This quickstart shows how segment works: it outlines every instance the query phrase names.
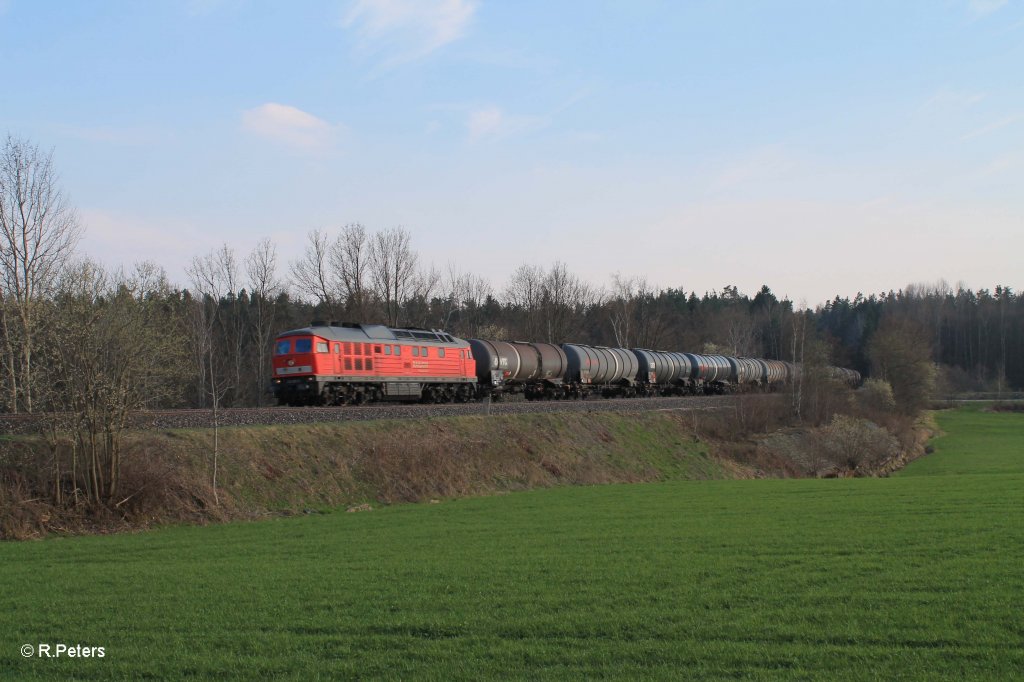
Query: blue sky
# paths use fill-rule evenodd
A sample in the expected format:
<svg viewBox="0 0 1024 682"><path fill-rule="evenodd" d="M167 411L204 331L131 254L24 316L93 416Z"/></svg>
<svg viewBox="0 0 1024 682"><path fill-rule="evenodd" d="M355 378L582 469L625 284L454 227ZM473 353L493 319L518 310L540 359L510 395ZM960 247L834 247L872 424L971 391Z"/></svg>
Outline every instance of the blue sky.
<svg viewBox="0 0 1024 682"><path fill-rule="evenodd" d="M700 292L734 284L751 293L763 284L810 306L836 295L876 292L942 278L976 287L1024 286L1024 7L1019 0L947 0L884 2L546 2L478 0L370 0L284 3L229 0L78 2L0 0L0 63L5 65L0 98L0 131L53 148L63 184L87 228L82 250L110 264L157 261L180 283L191 258L227 242L243 255L264 236L276 242L283 275L311 229L361 222L371 228L406 226L424 262L487 275L499 291L517 265L561 262L595 284L606 284L613 272Z"/></svg>

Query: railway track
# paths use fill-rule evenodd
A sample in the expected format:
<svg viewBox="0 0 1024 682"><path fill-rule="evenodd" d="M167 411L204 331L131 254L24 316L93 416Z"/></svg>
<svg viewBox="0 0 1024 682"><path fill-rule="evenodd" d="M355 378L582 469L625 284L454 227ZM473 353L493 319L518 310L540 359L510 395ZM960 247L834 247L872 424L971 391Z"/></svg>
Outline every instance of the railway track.
<svg viewBox="0 0 1024 682"><path fill-rule="evenodd" d="M235 426L320 423L324 422L415 419L445 416L498 415L533 413L582 412L606 411L637 412L656 410L677 410L692 411L721 409L731 406L738 400L769 400L779 398L772 395L695 396L628 399L594 399L574 401L479 402L460 404L394 404L336 407L306 407L224 408L217 412L217 423L221 426ZM136 430L154 430L188 428L209 428L215 425L211 409L178 409L139 412L132 415L130 428ZM39 432L53 419L53 415L0 415L0 434L27 434Z"/></svg>

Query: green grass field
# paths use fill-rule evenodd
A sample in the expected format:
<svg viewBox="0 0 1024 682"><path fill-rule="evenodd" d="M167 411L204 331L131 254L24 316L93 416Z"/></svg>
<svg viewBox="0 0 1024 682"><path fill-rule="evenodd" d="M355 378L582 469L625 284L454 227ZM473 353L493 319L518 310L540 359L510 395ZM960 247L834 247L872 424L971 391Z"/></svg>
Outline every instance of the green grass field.
<svg viewBox="0 0 1024 682"><path fill-rule="evenodd" d="M0 545L0 679L226 677L316 679L389 677L446 679L591 677L733 679L1014 679L1024 673L1024 415L957 411L937 415L946 435L936 441L936 452L889 479L710 481L565 488L374 510L107 537L84 537ZM104 659L23 659L19 650L26 642L104 646Z"/></svg>

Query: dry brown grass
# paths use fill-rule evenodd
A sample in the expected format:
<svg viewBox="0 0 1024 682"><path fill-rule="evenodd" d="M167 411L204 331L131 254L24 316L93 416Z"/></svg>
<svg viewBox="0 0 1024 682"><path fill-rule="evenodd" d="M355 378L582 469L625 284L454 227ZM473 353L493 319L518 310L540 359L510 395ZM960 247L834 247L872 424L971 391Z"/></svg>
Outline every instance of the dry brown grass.
<svg viewBox="0 0 1024 682"><path fill-rule="evenodd" d="M213 488L212 463L213 436L210 429L136 433L127 438L120 492L103 508L75 502L73 481L67 480L61 504L54 502L51 455L43 442L25 439L0 443L0 509L3 538L33 537L50 532L103 532L173 522L209 522L307 511L362 503L387 504L489 494L540 487L662 480L669 478L736 477L738 467L723 467L689 432L688 422L675 413L655 413L624 416L616 413L553 415L475 416L414 421L338 423L297 426L236 427L220 430L218 489Z"/></svg>

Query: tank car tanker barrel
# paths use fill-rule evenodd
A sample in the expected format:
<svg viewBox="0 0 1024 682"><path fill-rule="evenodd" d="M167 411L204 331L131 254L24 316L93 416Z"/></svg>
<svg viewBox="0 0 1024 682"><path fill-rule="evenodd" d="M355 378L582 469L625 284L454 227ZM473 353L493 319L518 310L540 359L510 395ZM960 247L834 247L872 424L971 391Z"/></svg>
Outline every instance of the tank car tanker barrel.
<svg viewBox="0 0 1024 682"><path fill-rule="evenodd" d="M750 358L738 357L726 357L731 366L731 380L738 384L743 385L749 384L761 381L761 376L763 371L760 365L754 360Z"/></svg>
<svg viewBox="0 0 1024 682"><path fill-rule="evenodd" d="M693 367L691 361L684 353L678 352L669 352L665 354L672 358L678 367L676 371L676 382L687 382L691 377L693 371Z"/></svg>
<svg viewBox="0 0 1024 682"><path fill-rule="evenodd" d="M761 359L757 362L762 365L764 370L764 382L769 385L779 384L785 382L788 371L785 364L777 360L771 360Z"/></svg>
<svg viewBox="0 0 1024 682"><path fill-rule="evenodd" d="M580 344L561 344L568 363L565 377L567 381L583 384L604 385L632 384L636 380L639 369L639 364L636 354L626 349L584 345Z"/></svg>
<svg viewBox="0 0 1024 682"><path fill-rule="evenodd" d="M616 383L625 382L631 384L636 380L638 369L638 364L636 356L627 349L619 348L610 348L610 350L616 358L616 372L609 383Z"/></svg>
<svg viewBox="0 0 1024 682"><path fill-rule="evenodd" d="M658 361L657 352L641 349L632 349L631 352L635 355L638 365L638 370L636 376L637 381L655 383L667 380L662 378L666 375L666 371Z"/></svg>
<svg viewBox="0 0 1024 682"><path fill-rule="evenodd" d="M711 374L712 370L706 356L688 353L683 353L684 357L689 361L691 369L690 378L696 381L706 381Z"/></svg>
<svg viewBox="0 0 1024 682"><path fill-rule="evenodd" d="M506 342L475 339L469 339L468 342L475 360L478 381L486 385L500 384L507 378L517 376L521 373L521 357L514 346Z"/></svg>
<svg viewBox="0 0 1024 682"><path fill-rule="evenodd" d="M562 348L567 358L567 371L565 377L567 381L584 385L599 383L601 367L600 357L594 348L585 345L569 344L562 344Z"/></svg>
<svg viewBox="0 0 1024 682"><path fill-rule="evenodd" d="M591 347L597 358L597 362L592 380L594 384L607 384L614 370L613 367L614 359L608 349L603 347Z"/></svg>
<svg viewBox="0 0 1024 682"><path fill-rule="evenodd" d="M551 381L559 381L563 379L567 371L568 363L566 353L558 345L547 343L529 343L535 350L538 356L540 365L539 372L539 378Z"/></svg>
<svg viewBox="0 0 1024 682"><path fill-rule="evenodd" d="M732 381L732 369L727 357L720 355L708 355L709 364L715 369L713 375L710 381L715 382L728 382Z"/></svg>
<svg viewBox="0 0 1024 682"><path fill-rule="evenodd" d="M487 392L525 392L530 399L542 397L547 388L559 385L566 373L569 363L565 353L559 346L547 343L510 342L476 339L469 339L469 344L475 359L477 379Z"/></svg>
<svg viewBox="0 0 1024 682"><path fill-rule="evenodd" d="M516 352L520 358L520 371L507 377L508 381L530 381L538 378L541 371L541 361L540 356L535 347L528 343L522 342L510 342L509 344Z"/></svg>

